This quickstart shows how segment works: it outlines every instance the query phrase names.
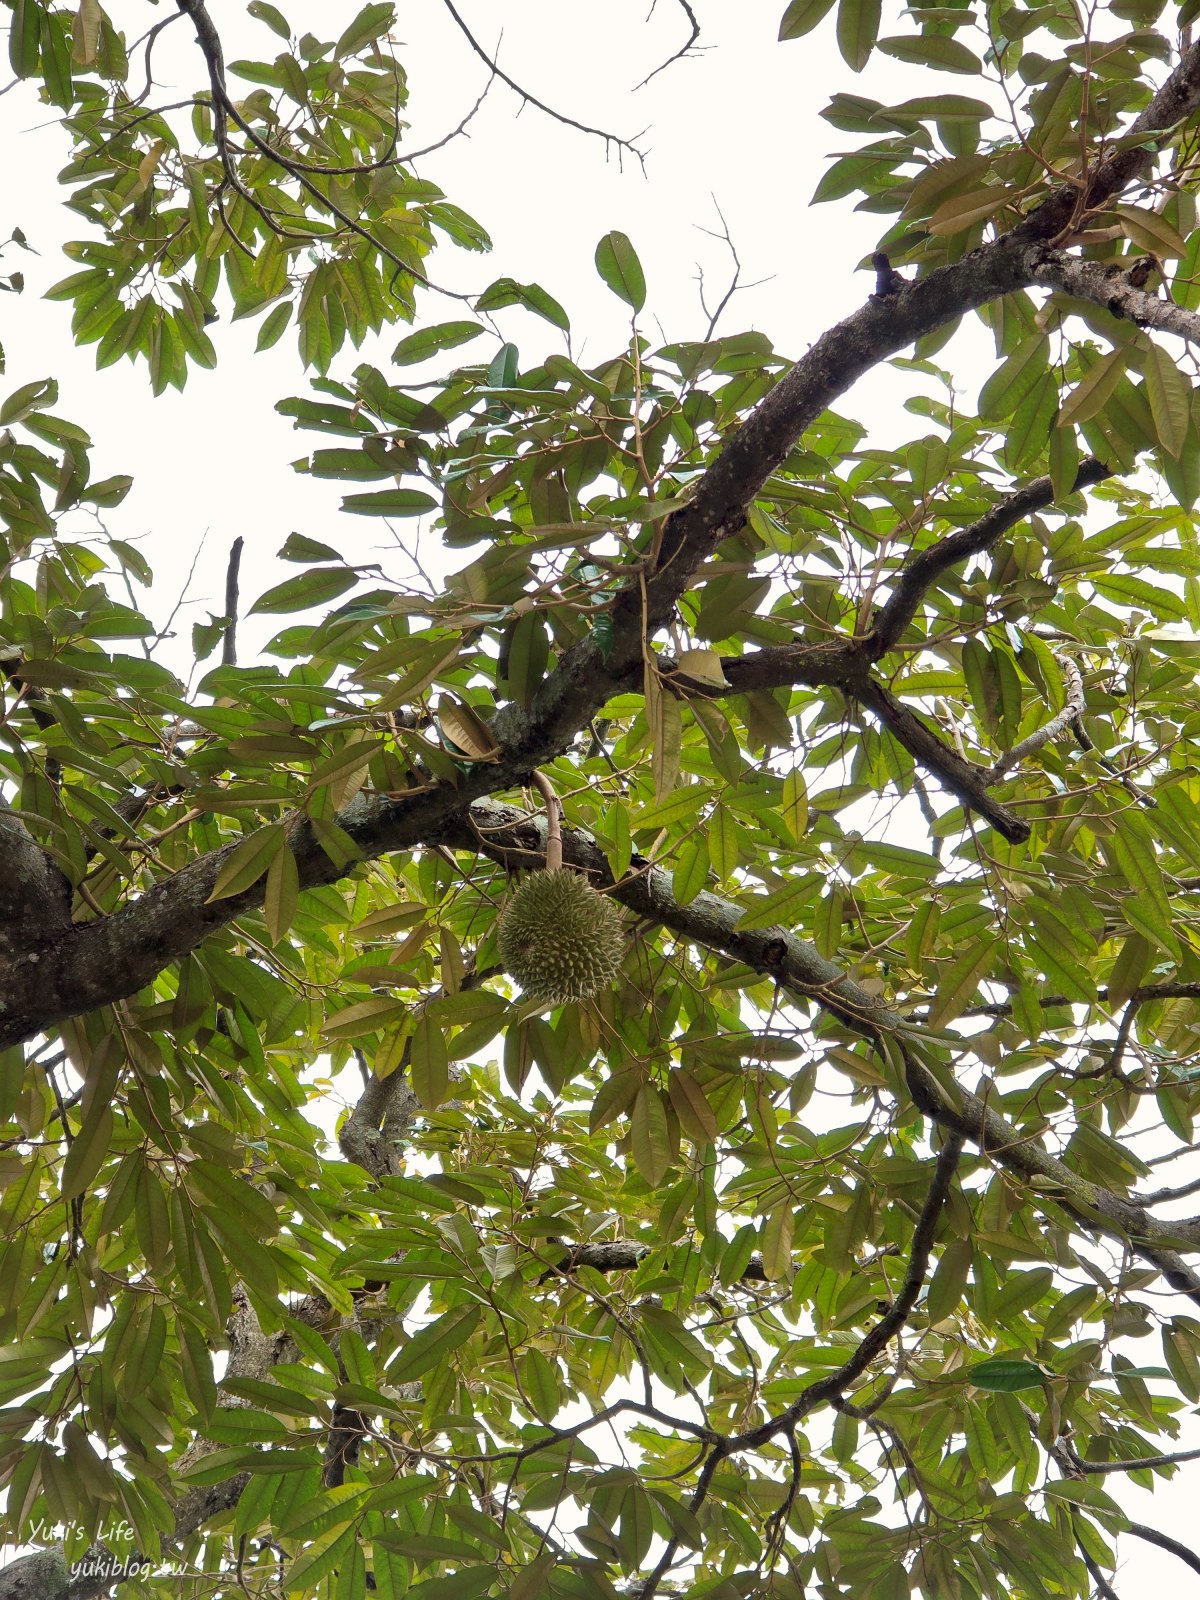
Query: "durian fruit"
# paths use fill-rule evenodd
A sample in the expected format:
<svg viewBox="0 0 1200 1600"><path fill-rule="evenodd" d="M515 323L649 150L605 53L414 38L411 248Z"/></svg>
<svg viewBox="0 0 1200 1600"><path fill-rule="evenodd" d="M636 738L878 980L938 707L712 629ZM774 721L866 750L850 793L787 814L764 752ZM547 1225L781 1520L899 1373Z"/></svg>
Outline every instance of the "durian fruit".
<svg viewBox="0 0 1200 1600"><path fill-rule="evenodd" d="M625 938L620 913L613 901L595 891L583 876L569 869L536 871L525 878L501 916L496 936L502 965L529 998L559 1004L591 998L612 982L624 956Z"/></svg>

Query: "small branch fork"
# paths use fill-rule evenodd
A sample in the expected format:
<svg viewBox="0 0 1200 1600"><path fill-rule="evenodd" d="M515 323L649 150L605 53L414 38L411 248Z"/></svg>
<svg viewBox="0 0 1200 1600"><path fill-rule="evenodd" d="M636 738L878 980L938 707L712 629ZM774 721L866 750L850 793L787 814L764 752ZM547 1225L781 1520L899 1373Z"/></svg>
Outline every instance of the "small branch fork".
<svg viewBox="0 0 1200 1600"><path fill-rule="evenodd" d="M990 769L968 762L867 669L899 645L929 590L952 568L995 547L1001 537L1032 514L1051 505L1055 497L1051 480L1044 476L1011 492L979 519L912 556L896 577L890 597L876 612L864 636L858 639L766 647L748 655L722 659L723 674L734 692L792 684L834 684L874 712L902 746L954 796L985 819L1005 838L1018 843L1029 837L1030 824L988 793L1014 766L1068 729L1077 730L1083 710L1082 679L1073 663L1061 658L1069 688L1065 710L998 760ZM1082 462L1071 490L1074 494L1111 477L1110 469L1092 457Z"/></svg>
<svg viewBox="0 0 1200 1600"><path fill-rule="evenodd" d="M314 180L314 175L337 176L335 171L305 163L283 154L260 135L238 110L227 91L221 38L203 0L175 0L180 11L190 17L208 69L214 116L214 137L227 186L252 207L274 233L283 235L287 231L270 211L246 188L238 173L229 142L228 127L232 122L259 152L287 172L344 227L378 251L400 273L429 288L434 286L420 270L397 254L354 217L344 210ZM247 248L229 229L230 234L245 252ZM389 165L393 157L389 154L378 165ZM367 167L349 170L371 170Z"/></svg>
<svg viewBox="0 0 1200 1600"><path fill-rule="evenodd" d="M708 1451L688 1506L694 1515L704 1501L720 1462L743 1451L758 1449L780 1434L794 1441L796 1427L820 1405L835 1403L897 1336L913 1310L927 1276L937 1224L943 1210L962 1149L961 1137L950 1135L937 1156L933 1178L915 1228L905 1277L893 1304L863 1338L849 1359L836 1371L808 1385L785 1411L742 1433L720 1438ZM669 1540L659 1560L640 1590L640 1600L651 1600L673 1563L680 1544L678 1535Z"/></svg>

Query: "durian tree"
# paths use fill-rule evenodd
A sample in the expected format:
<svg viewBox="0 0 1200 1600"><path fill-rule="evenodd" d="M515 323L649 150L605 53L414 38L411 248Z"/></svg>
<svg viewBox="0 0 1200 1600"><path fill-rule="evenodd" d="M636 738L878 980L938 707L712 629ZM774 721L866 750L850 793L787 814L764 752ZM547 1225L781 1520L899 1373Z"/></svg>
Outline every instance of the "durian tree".
<svg viewBox="0 0 1200 1600"><path fill-rule="evenodd" d="M1200 622L1197 179L1200 48L1189 39L1197 0L913 5L793 0L778 28L798 89L797 136L841 145L814 199L877 217L876 255L857 310L791 351L735 324L746 300L664 344L635 244L597 219L596 270L631 316L627 343L578 360L567 310L546 288L501 274L446 314L438 263L488 244L485 228L414 171L394 7L334 8L315 34L264 0L246 6L258 54L227 61L221 7L4 0L14 95L63 124L64 192L81 234L50 294L101 368L134 361L157 393L218 361L230 319L258 318L261 346L294 339L304 471L344 487L345 526L417 529L438 582L351 556L338 518L290 536L268 592L242 600L232 538L225 606L183 644L164 636L172 597L122 523L123 462L94 462L86 422L62 418L46 372L10 372L0 414L3 739L0 743L0 1471L7 1502L0 1600L121 1594L602 1600L672 1595L967 1600L1120 1594L1119 1564L1152 1543L1182 1586L1200 1562L1179 1516L1139 1520L1123 1491L1175 1480L1200 1453L1200 1237L1193 1127L1200 1100ZM887 444L853 419L857 392L885 367L908 396ZM144 61L168 22L187 35L188 84L161 92ZM855 92L855 74L882 52L907 87L890 105ZM846 68L829 102L806 49L829 36ZM19 315L23 231L4 249L3 310ZM276 629L248 660L234 627L245 612ZM536 314L542 343L519 350L506 330L516 312ZM820 314L803 265L773 265Z"/></svg>

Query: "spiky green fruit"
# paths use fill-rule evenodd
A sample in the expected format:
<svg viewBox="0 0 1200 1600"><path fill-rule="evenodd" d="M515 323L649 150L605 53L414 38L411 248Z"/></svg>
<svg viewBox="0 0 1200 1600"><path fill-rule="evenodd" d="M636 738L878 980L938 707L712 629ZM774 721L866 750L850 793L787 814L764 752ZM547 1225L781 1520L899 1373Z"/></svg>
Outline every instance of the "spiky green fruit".
<svg viewBox="0 0 1200 1600"><path fill-rule="evenodd" d="M579 873L565 869L534 872L523 881L501 916L497 933L499 952L504 967L529 997L556 1004L591 998L613 981L624 955L625 938L619 910L610 899L597 893Z"/></svg>

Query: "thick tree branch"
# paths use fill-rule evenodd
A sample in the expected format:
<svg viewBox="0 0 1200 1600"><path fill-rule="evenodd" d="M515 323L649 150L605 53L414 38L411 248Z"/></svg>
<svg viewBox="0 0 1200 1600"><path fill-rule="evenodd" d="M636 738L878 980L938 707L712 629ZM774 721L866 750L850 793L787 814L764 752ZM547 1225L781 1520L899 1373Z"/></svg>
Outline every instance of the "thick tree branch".
<svg viewBox="0 0 1200 1600"><path fill-rule="evenodd" d="M1091 1229L1131 1246L1166 1277L1167 1283L1200 1304L1200 1277L1179 1254L1179 1245L1200 1250L1200 1219L1159 1221L1137 1200L1085 1179L1045 1149L1037 1129L1017 1127L985 1099L956 1084L951 1089L920 1060L921 1029L917 1023L883 1003L805 941L779 926L738 931L747 908L704 890L684 907L674 897L670 873L634 857L630 876L614 888L606 856L590 838L570 828L564 831L564 862L587 874L594 887L611 890L620 903L695 943L770 975L794 998L811 1002L877 1045L887 1039L903 1061L908 1088L917 1107L940 1126L976 1146L982 1154L1031 1184L1037 1192ZM539 820L506 805L486 801L473 807L469 821L456 819L444 839L459 848L476 849L512 869L540 863L545 839Z"/></svg>
<svg viewBox="0 0 1200 1600"><path fill-rule="evenodd" d="M56 865L31 834L23 822L0 797L0 959L37 952L50 941L61 937L70 927L70 887Z"/></svg>
<svg viewBox="0 0 1200 1600"><path fill-rule="evenodd" d="M1200 315L1177 305L1168 299L1134 286L1123 272L1114 273L1110 263L1087 260L1060 250L1033 249L1027 257L1030 282L1095 304L1142 327L1170 333L1189 341L1200 341Z"/></svg>
<svg viewBox="0 0 1200 1600"><path fill-rule="evenodd" d="M1005 838L1013 842L1022 842L1030 836L1031 824L1001 804L989 792L990 783L995 782L992 771L969 762L941 740L928 725L881 683L869 678L864 684L859 697L879 718L901 745L949 791L967 807L979 813Z"/></svg>
<svg viewBox="0 0 1200 1600"><path fill-rule="evenodd" d="M663 625L704 560L743 519L746 509L810 423L859 377L909 343L969 310L1033 282L1034 267L1045 265L1044 241L1053 238L1076 211L1076 191L1068 185L1010 234L906 286L883 301L873 300L822 336L732 436L700 481L692 499L668 519L649 575L622 590L614 604L612 646L606 655L592 636L572 648L541 686L527 711L513 704L499 713L492 728L503 749L500 761L472 772L456 790L441 785L398 799L369 798L339 818L364 856L376 856L430 839L474 798L524 782L530 771L564 750L641 661L646 636ZM207 898L231 847L190 864L99 924L83 924L39 954L38 962L18 955L0 975L0 1049L47 1026L133 992L238 914L261 903L263 885L210 905ZM974 769L945 758L944 747L907 711L876 690L875 705L927 756L934 771L968 804L976 800ZM1132 131L1170 126L1200 103L1200 46L1192 46ZM1089 182L1088 204L1101 204L1146 166L1146 151L1124 148L1095 169ZM302 887L333 880L345 869L327 858L302 822L295 823L292 836ZM202 33L208 20L201 0L176 0ZM985 797L979 809L1011 827L1011 820Z"/></svg>
<svg viewBox="0 0 1200 1600"><path fill-rule="evenodd" d="M634 1270L649 1252L650 1247L633 1241L617 1240L563 1246L567 1253L553 1270L557 1272L568 1272L580 1267L588 1267L603 1273ZM740 1276L740 1280L748 1282L769 1282L761 1256L752 1256Z"/></svg>
<svg viewBox="0 0 1200 1600"><path fill-rule="evenodd" d="M1147 168L1151 155L1145 147L1126 145L1093 169L1085 193L1065 184L1012 232L971 252L961 260L912 281L885 299L874 298L820 337L737 430L702 477L690 501L666 519L650 576L623 589L613 609L614 637L607 655L590 639L573 648L543 684L528 711L509 706L495 720L494 731L503 744L535 766L560 749L640 662L644 638L668 622L677 600L721 541L741 526L748 507L809 425L862 375L925 334L990 301L1035 283L1048 258L1046 248L1083 209L1104 205ZM1193 45L1127 133L1134 136L1173 126L1200 104L1200 45Z"/></svg>

